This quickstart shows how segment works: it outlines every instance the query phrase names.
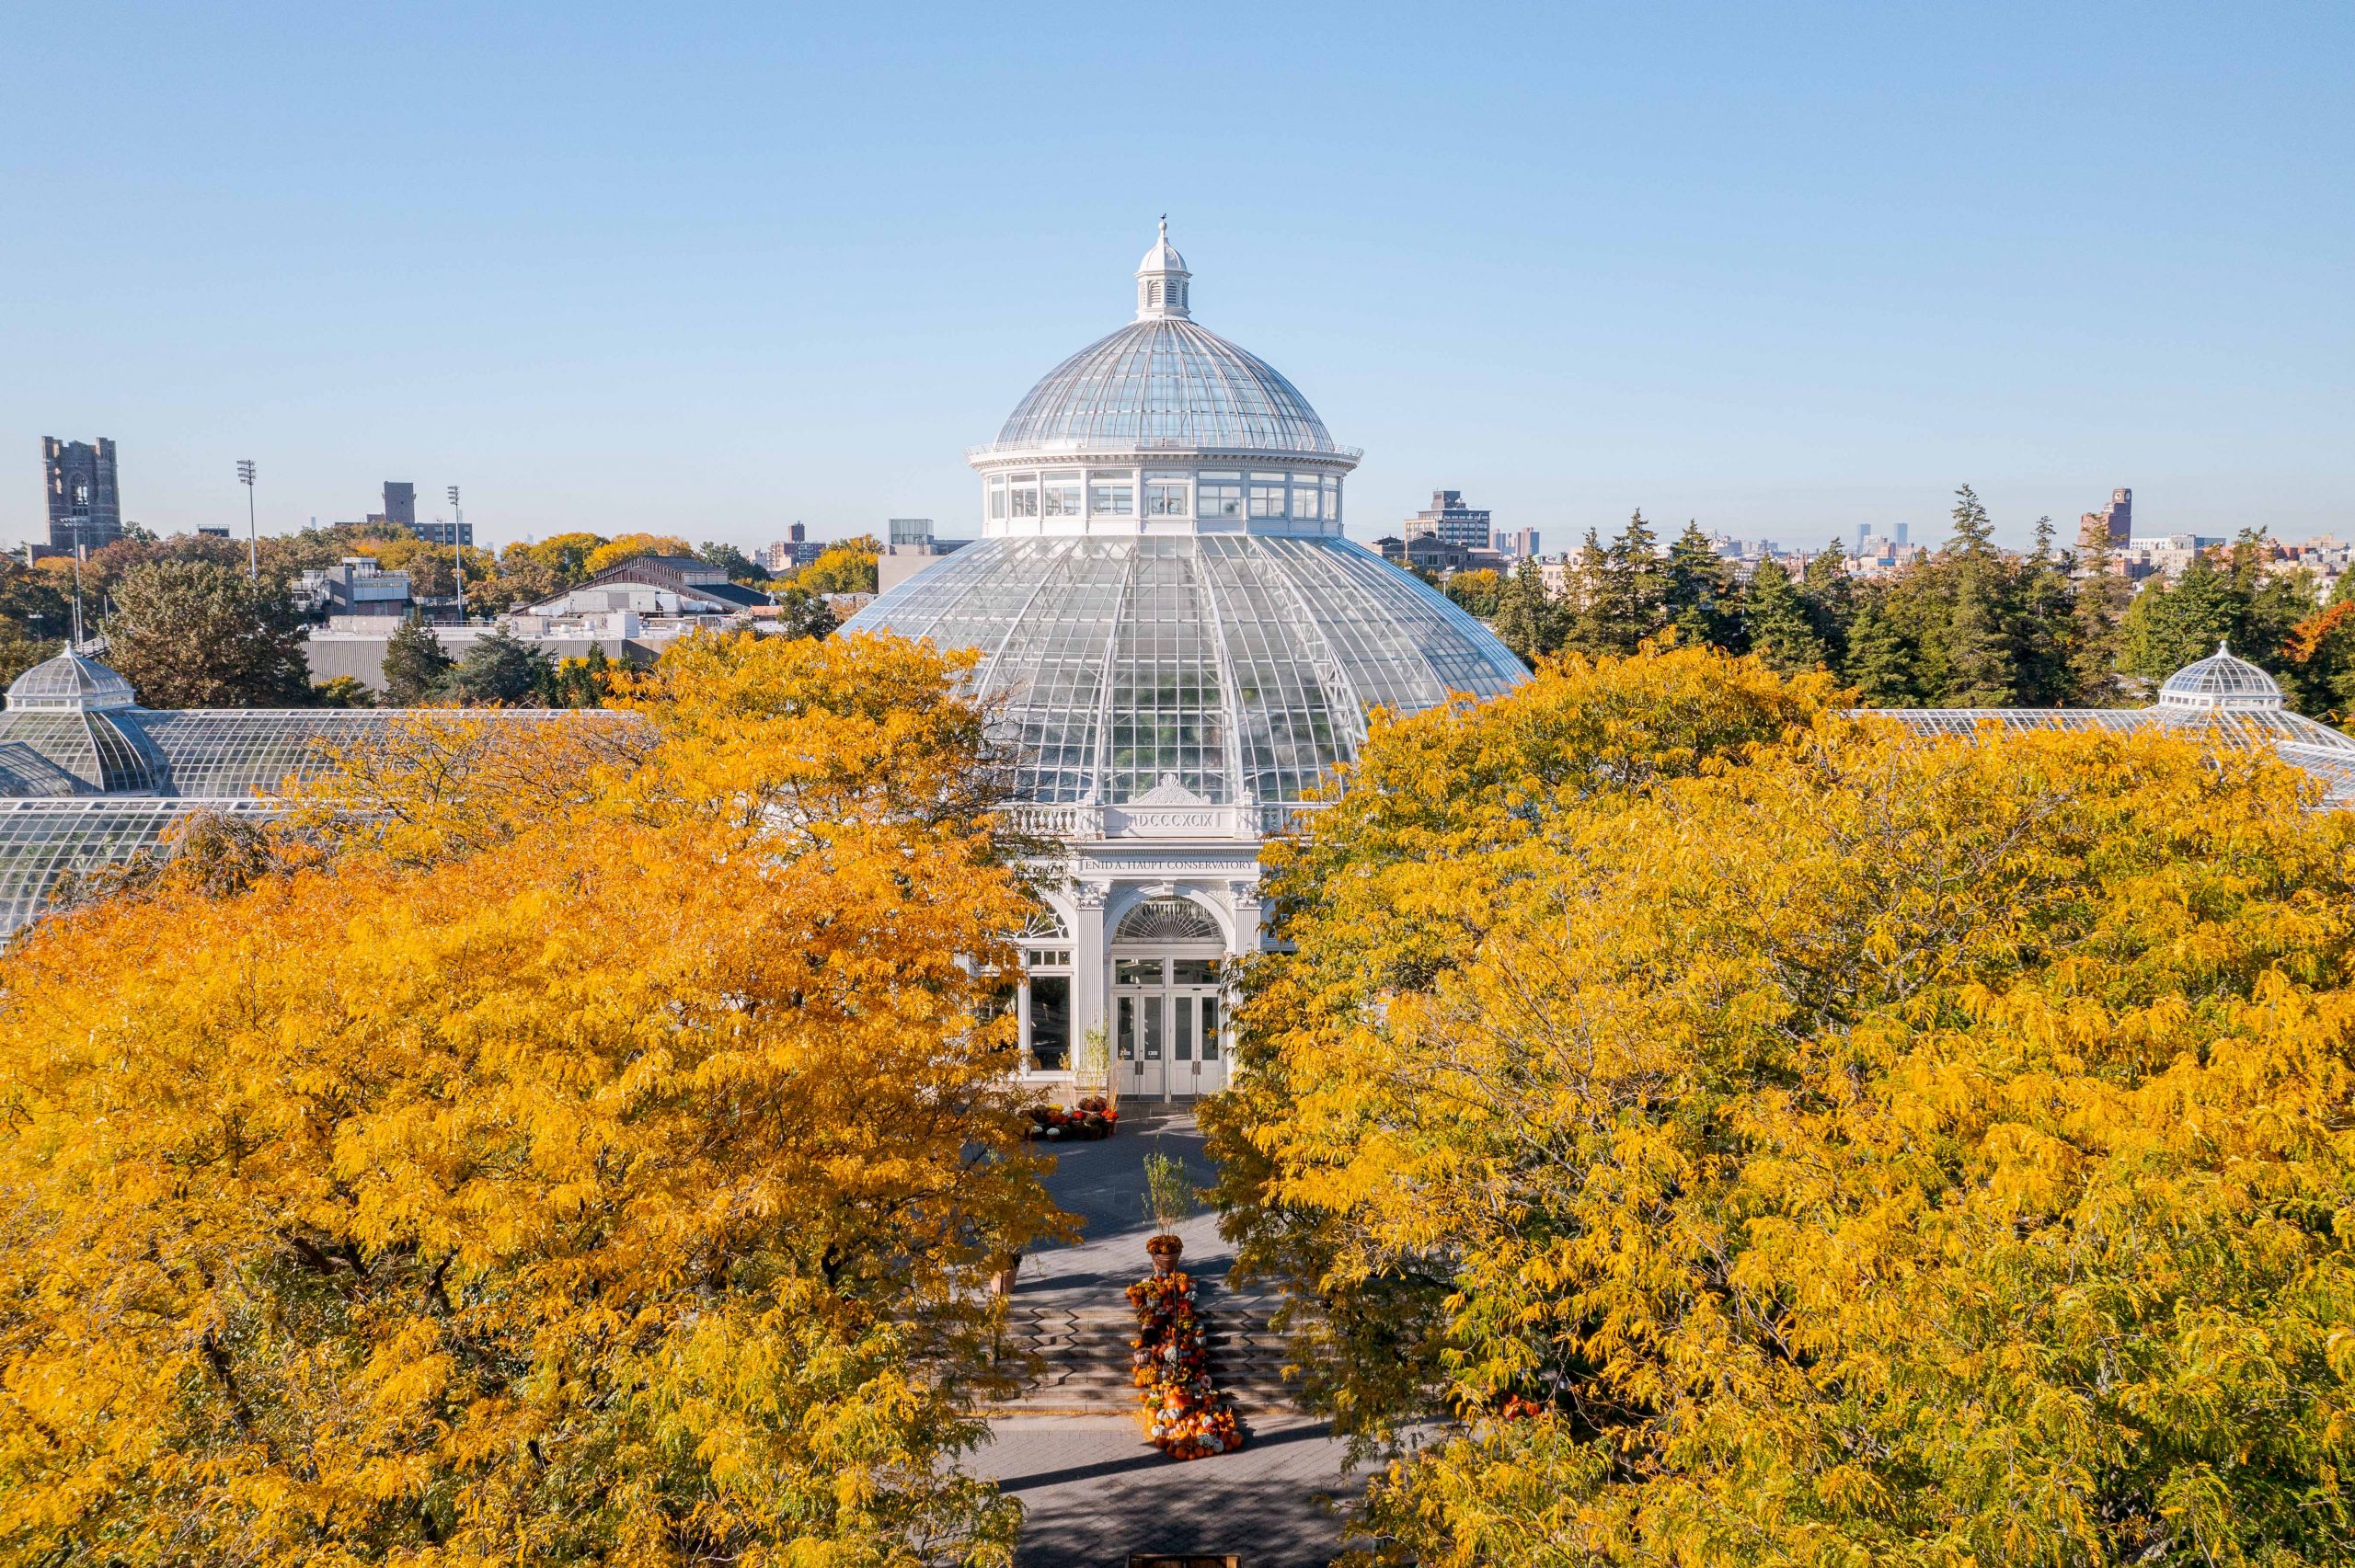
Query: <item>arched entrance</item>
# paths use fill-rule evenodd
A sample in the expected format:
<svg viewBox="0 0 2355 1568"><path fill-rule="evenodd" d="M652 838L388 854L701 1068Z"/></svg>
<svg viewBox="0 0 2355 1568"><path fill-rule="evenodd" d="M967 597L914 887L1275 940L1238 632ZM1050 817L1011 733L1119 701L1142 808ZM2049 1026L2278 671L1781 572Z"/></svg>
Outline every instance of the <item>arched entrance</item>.
<svg viewBox="0 0 2355 1568"><path fill-rule="evenodd" d="M1183 896L1146 898L1120 917L1110 942L1112 1068L1122 1097L1150 1101L1188 1101L1225 1088L1228 1060L1223 982L1229 949L1223 930L1206 910Z"/></svg>

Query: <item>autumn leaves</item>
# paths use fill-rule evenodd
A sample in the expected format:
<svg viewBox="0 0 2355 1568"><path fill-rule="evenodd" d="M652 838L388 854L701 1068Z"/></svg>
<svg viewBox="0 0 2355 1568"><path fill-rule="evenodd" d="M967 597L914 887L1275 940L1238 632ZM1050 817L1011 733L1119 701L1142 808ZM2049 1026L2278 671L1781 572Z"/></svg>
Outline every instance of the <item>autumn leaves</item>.
<svg viewBox="0 0 2355 1568"><path fill-rule="evenodd" d="M1243 1089L1216 1112L1228 1203L1250 1261L1294 1292L1309 1387L1348 1424L1374 1434L1436 1418L1448 1433L1376 1483L1368 1521L1383 1552L1420 1562L2340 1559L2355 1536L2343 1489L2355 1311L2355 1069L2349 823L2305 811L2299 781L2274 763L2157 739L2051 735L1932 745L1827 712L1824 690L1690 651L1553 668L1507 699L1380 728L1346 797L1280 856L1275 890L1295 953L1263 963L1244 1016Z"/></svg>
<svg viewBox="0 0 2355 1568"><path fill-rule="evenodd" d="M504 728L442 715L348 766L240 876L155 876L32 932L7 956L0 1041L9 1125L1 1147L0 1558L84 1554L126 1562L694 1561L817 1551L842 1562L1004 1555L1019 1512L943 1461L976 1436L971 1402L994 1383L982 1276L990 1255L1031 1245L1060 1224L1021 1142L1004 1077L1012 1043L983 1005L983 976L1029 909L986 818L997 761L943 659L907 644L741 638L695 643L640 687L634 717Z"/></svg>

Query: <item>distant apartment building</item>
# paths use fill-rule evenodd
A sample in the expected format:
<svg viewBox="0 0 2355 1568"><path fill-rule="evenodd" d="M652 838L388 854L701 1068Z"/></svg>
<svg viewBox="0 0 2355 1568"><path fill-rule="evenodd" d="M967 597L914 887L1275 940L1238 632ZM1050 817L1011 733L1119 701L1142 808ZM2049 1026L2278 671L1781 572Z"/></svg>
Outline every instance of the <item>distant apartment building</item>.
<svg viewBox="0 0 2355 1568"><path fill-rule="evenodd" d="M414 483L387 481L382 486L384 510L366 514L364 524L376 527L396 526L408 530L426 543L446 548L457 545L472 548L475 543L470 524L454 523L439 519L420 522L417 518Z"/></svg>
<svg viewBox="0 0 2355 1568"><path fill-rule="evenodd" d="M2111 569L2133 582L2175 577L2189 567L2196 557L2226 543L2223 538L2185 533L2132 537L2112 542ZM2103 513L2086 514L2090 525L2099 521Z"/></svg>
<svg viewBox="0 0 2355 1568"><path fill-rule="evenodd" d="M1408 569L1444 578L1458 572L1486 569L1502 572L1510 571L1513 563L1493 550L1463 546L1434 534L1422 534L1404 539L1389 535L1376 541L1373 547L1386 560Z"/></svg>
<svg viewBox="0 0 2355 1568"><path fill-rule="evenodd" d="M1492 535L1492 547L1499 554L1516 563L1540 556L1540 531L1533 527L1495 532Z"/></svg>
<svg viewBox="0 0 2355 1568"><path fill-rule="evenodd" d="M1845 562L1846 571L1853 577L1867 578L1893 574L1919 564L1929 553L1924 547L1908 544L1903 538L1904 525L1898 525L1896 538L1871 533L1867 528L1860 528L1856 548Z"/></svg>
<svg viewBox="0 0 2355 1568"><path fill-rule="evenodd" d="M886 538L878 564L879 593L886 592L928 567L936 559L953 553L971 541L963 539L946 540L936 537L934 520L927 518L895 518L888 520Z"/></svg>
<svg viewBox="0 0 2355 1568"><path fill-rule="evenodd" d="M1464 549L1488 550L1492 541L1492 513L1486 509L1468 509L1463 503L1460 490L1438 490L1433 492L1431 507L1405 521L1402 530L1405 541L1410 543L1419 538L1434 538Z"/></svg>
<svg viewBox="0 0 2355 1568"><path fill-rule="evenodd" d="M47 554L71 555L83 546L93 550L121 539L122 532L115 443L102 437L95 444L42 438L49 535Z"/></svg>
<svg viewBox="0 0 2355 1568"><path fill-rule="evenodd" d="M2126 545L2132 538L2131 515L2131 492L2130 488L2113 489L2108 506L2102 510L2086 512L2081 516L2081 540L2105 540L2113 547Z"/></svg>
<svg viewBox="0 0 2355 1568"><path fill-rule="evenodd" d="M806 526L797 521L788 527L787 538L762 548L755 553L755 560L764 569L775 576L812 564L825 549L823 543L808 540Z"/></svg>
<svg viewBox="0 0 2355 1568"><path fill-rule="evenodd" d="M455 545L472 548L475 544L471 524L461 522L455 524L438 519L414 523L409 526L419 538L427 543L444 547Z"/></svg>

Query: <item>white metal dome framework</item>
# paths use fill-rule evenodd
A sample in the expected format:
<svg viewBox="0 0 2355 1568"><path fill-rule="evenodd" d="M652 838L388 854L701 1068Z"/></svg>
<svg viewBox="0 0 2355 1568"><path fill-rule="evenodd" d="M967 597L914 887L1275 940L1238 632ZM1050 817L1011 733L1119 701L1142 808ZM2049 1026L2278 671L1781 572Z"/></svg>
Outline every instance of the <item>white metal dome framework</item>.
<svg viewBox="0 0 2355 1568"><path fill-rule="evenodd" d="M1459 693L1490 697L1526 678L1524 668L1488 630L1423 583L1341 538L1341 485L1358 454L1335 443L1310 404L1281 372L1190 320L1190 276L1165 225L1137 271L1137 319L1065 361L1030 390L991 445L970 454L983 481L983 538L880 598L849 624L981 652L980 688L1005 703L1025 769L1024 798L1040 807L1069 807L1040 825L1076 838L1176 830L1254 841L1356 752L1373 708L1420 711Z"/></svg>
<svg viewBox="0 0 2355 1568"><path fill-rule="evenodd" d="M132 687L118 672L76 650L70 648L25 670L8 687L6 704L7 711L106 711L131 707L137 702Z"/></svg>
<svg viewBox="0 0 2355 1568"><path fill-rule="evenodd" d="M2166 706L2213 709L2280 710L2285 704L2279 685L2261 668L2231 655L2227 643L2220 641L2217 653L2177 670L2162 684L2157 701Z"/></svg>

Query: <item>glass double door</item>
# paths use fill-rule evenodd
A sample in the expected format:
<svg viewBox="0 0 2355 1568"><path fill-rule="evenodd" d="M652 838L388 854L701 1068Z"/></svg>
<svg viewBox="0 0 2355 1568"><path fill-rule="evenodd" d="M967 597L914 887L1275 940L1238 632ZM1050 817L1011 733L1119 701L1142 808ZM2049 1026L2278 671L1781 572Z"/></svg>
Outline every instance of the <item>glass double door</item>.
<svg viewBox="0 0 2355 1568"><path fill-rule="evenodd" d="M1192 1098L1225 1088L1227 1059L1219 959L1115 957L1112 992L1114 1069L1121 1095L1148 1101Z"/></svg>

